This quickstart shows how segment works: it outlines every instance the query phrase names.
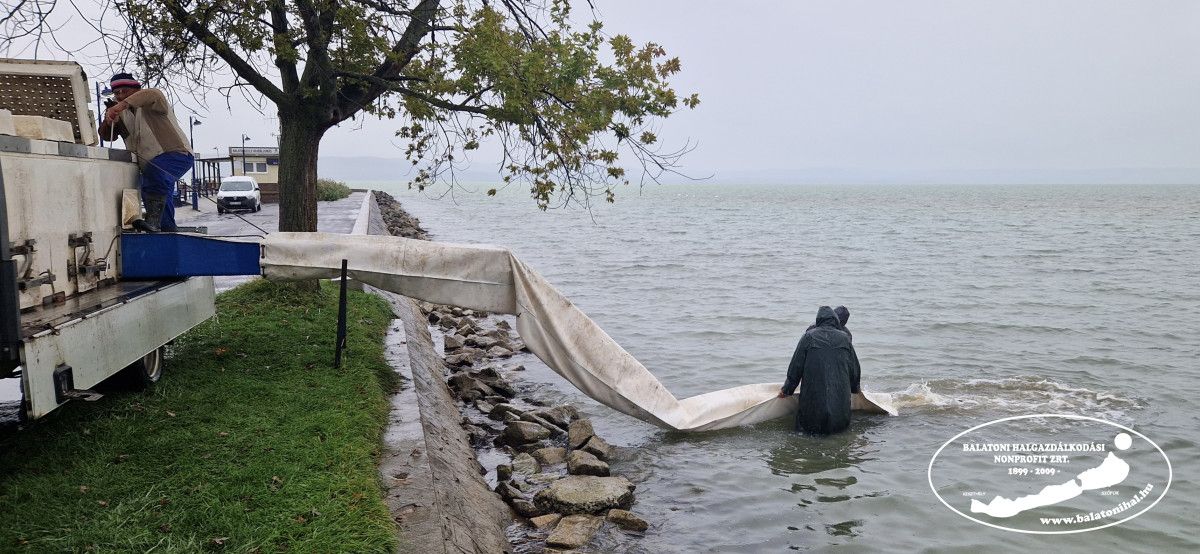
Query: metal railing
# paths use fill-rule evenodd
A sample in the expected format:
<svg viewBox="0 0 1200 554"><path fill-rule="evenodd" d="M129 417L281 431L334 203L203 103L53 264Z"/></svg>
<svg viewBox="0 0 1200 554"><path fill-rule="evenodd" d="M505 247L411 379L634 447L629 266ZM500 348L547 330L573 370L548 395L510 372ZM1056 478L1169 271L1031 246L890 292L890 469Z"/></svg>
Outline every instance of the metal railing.
<svg viewBox="0 0 1200 554"><path fill-rule="evenodd" d="M191 184L181 179L176 184L175 202L177 206L192 204L194 208L198 208L199 198L214 198L221 184L220 160L205 160L201 159L194 162L191 174Z"/></svg>

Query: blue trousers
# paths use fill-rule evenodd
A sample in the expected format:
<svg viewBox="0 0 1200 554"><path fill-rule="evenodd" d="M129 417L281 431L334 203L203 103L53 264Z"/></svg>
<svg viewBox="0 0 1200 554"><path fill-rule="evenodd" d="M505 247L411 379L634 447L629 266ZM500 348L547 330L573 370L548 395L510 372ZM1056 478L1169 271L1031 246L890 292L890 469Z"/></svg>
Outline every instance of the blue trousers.
<svg viewBox="0 0 1200 554"><path fill-rule="evenodd" d="M142 194L167 195L167 201L160 221L157 226L163 231L172 232L176 231L174 197L176 181L192 168L193 162L193 155L188 153L174 152L167 152L154 157L143 169L138 183Z"/></svg>

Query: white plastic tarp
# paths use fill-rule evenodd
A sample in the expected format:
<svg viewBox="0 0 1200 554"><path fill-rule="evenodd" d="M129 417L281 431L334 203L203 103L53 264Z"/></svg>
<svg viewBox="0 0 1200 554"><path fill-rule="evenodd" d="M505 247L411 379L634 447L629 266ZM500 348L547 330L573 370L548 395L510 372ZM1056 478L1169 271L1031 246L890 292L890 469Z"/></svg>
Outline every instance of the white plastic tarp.
<svg viewBox="0 0 1200 554"><path fill-rule="evenodd" d="M278 232L268 235L264 242L263 274L269 279L284 280L339 277L342 259L348 260L349 277L372 286L428 302L517 316L517 331L529 349L553 370L590 397L618 411L665 428L684 431L701 431L756 423L795 413L796 398L777 399L781 382L745 385L678 400L656 377L543 278L503 247L441 243L389 236ZM865 393L851 399L855 410L894 414L889 395Z"/></svg>

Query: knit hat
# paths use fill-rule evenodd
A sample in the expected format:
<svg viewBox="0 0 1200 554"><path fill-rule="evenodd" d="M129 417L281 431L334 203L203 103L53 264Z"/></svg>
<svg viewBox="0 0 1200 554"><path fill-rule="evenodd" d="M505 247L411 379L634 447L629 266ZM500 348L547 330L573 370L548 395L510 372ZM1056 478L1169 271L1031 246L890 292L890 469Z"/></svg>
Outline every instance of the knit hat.
<svg viewBox="0 0 1200 554"><path fill-rule="evenodd" d="M848 309L844 306L838 306L834 311L839 320L840 324L844 326L847 322L850 314Z"/></svg>
<svg viewBox="0 0 1200 554"><path fill-rule="evenodd" d="M143 85L139 82L129 73L122 72L113 75L110 81L110 89L114 90L121 87L130 87L140 89Z"/></svg>

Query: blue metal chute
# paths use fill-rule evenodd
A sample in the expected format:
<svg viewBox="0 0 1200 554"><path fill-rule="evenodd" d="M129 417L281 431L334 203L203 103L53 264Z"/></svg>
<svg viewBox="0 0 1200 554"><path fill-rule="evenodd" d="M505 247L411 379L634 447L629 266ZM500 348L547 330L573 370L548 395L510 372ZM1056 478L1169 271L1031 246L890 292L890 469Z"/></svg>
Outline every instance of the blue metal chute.
<svg viewBox="0 0 1200 554"><path fill-rule="evenodd" d="M126 233L121 235L121 276L127 279L155 279L200 276L260 275L261 245L257 242L248 242L186 234L174 233L139 234Z"/></svg>

